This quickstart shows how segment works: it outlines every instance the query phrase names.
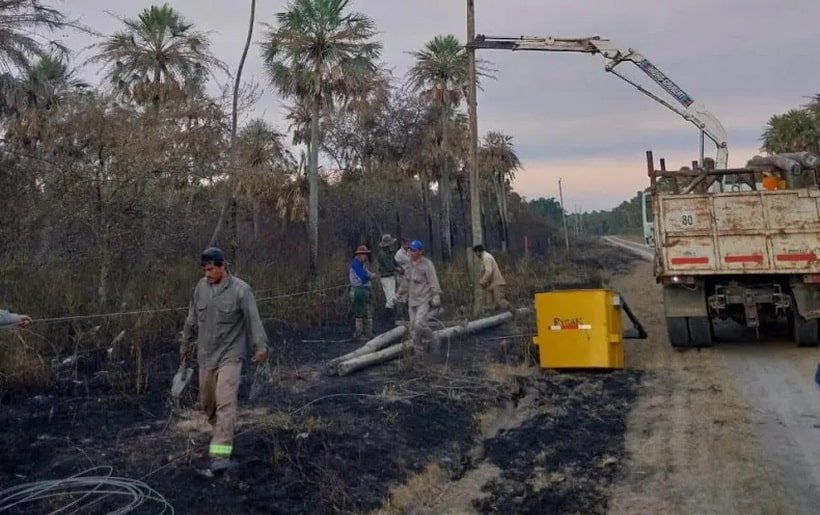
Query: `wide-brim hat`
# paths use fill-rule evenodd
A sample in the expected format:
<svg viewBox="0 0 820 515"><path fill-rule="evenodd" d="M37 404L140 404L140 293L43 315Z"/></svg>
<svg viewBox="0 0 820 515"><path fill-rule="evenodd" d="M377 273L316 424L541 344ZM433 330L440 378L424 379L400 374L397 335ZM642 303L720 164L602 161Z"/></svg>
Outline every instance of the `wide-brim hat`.
<svg viewBox="0 0 820 515"><path fill-rule="evenodd" d="M353 255L365 254L369 254L372 252L364 245L360 245L356 250Z"/></svg>
<svg viewBox="0 0 820 515"><path fill-rule="evenodd" d="M381 236L381 241L379 242L379 246L381 247L385 247L393 244L397 242L397 239L392 237L390 234L385 234Z"/></svg>

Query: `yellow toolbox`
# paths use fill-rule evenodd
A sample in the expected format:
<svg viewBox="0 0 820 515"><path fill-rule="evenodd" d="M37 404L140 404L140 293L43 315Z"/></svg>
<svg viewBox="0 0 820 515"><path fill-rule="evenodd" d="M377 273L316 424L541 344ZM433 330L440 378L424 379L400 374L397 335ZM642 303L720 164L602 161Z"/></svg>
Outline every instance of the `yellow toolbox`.
<svg viewBox="0 0 820 515"><path fill-rule="evenodd" d="M623 338L647 338L646 333L618 292L607 289L578 289L574 290L560 290L535 294L535 310L537 334L532 342L539 347L540 364L541 368L560 369L574 368L583 369L624 369L624 359ZM635 326L625 334L622 329L622 311L626 313Z"/></svg>

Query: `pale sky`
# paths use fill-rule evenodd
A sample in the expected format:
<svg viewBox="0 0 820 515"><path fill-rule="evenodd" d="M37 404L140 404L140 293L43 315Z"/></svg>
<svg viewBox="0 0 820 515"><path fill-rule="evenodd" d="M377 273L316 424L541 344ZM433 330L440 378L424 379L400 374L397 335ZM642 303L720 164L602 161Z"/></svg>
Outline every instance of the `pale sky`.
<svg viewBox="0 0 820 515"><path fill-rule="evenodd" d="M721 121L728 132L730 166L741 166L759 151L759 137L769 117L806 103L809 96L820 93L820 70L816 54L820 44L820 2L816 0L693 0L684 3L660 0L620 0L616 2L584 2L576 0L501 0L477 2L476 32L494 36L530 35L564 37L602 36L622 49L637 49L693 98L705 104ZM699 143L697 128L603 69L604 61L598 56L536 52L481 51L480 56L493 62L498 80L486 80L478 98L479 131L499 130L512 136L525 168L518 173L513 189L528 198L558 197L557 178L562 177L566 210L610 209L646 186L645 151L652 149L657 157L666 157L669 168L681 167L698 157ZM350 0L351 7L374 18L384 45L383 60L400 78L413 63L407 52L420 48L436 34L455 33L463 42L466 37L466 0ZM204 31L211 32L212 51L235 71L244 41L250 2L239 0L172 0L168 3ZM53 5L106 35L121 27L121 23L105 11L132 18L148 5L163 3L144 0L67 0ZM266 85L258 45L252 47L243 76L266 87L255 113L284 130L283 109L275 90ZM282 0L258 0L255 42L264 34L261 22L274 22L274 15L287 4ZM627 62L617 68L653 91L657 91L651 79ZM89 36L73 34L66 37L68 46L79 51L94 41ZM96 83L100 78L92 68L82 73ZM714 146L707 140L707 156L714 155ZM89 54L80 52L77 60L84 61Z"/></svg>

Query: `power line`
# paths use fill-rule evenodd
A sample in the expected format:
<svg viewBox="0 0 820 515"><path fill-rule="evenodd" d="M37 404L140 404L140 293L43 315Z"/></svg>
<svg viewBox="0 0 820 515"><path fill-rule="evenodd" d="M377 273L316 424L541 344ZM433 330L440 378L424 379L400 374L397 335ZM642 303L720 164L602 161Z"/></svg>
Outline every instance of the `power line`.
<svg viewBox="0 0 820 515"><path fill-rule="evenodd" d="M189 309L186 305L185 307L161 308L149 308L138 310L82 315L76 315L33 319L33 322L40 324L79 320L83 320L118 317L185 311ZM337 290L349 287L345 284L324 288L296 292L272 296L257 298L256 302L264 302L307 295L329 291Z"/></svg>

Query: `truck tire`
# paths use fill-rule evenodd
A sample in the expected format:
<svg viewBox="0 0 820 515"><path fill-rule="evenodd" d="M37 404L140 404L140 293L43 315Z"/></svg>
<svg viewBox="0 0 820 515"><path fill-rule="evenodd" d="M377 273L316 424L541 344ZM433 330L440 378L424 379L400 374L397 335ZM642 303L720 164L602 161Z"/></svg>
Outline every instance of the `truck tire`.
<svg viewBox="0 0 820 515"><path fill-rule="evenodd" d="M666 321L669 340L672 347L678 349L706 347L711 346L713 342L713 331L711 321L708 317L667 317Z"/></svg>
<svg viewBox="0 0 820 515"><path fill-rule="evenodd" d="M820 344L820 324L817 319L806 319L798 313L793 312L792 317L792 333L794 342L800 347L818 347Z"/></svg>
<svg viewBox="0 0 820 515"><path fill-rule="evenodd" d="M669 340L672 347L675 348L684 348L689 347L689 331L686 317L667 317L666 322Z"/></svg>
<svg viewBox="0 0 820 515"><path fill-rule="evenodd" d="M687 323L689 328L690 346L695 347L707 347L712 345L713 341L713 330L712 323L709 317L687 317Z"/></svg>

